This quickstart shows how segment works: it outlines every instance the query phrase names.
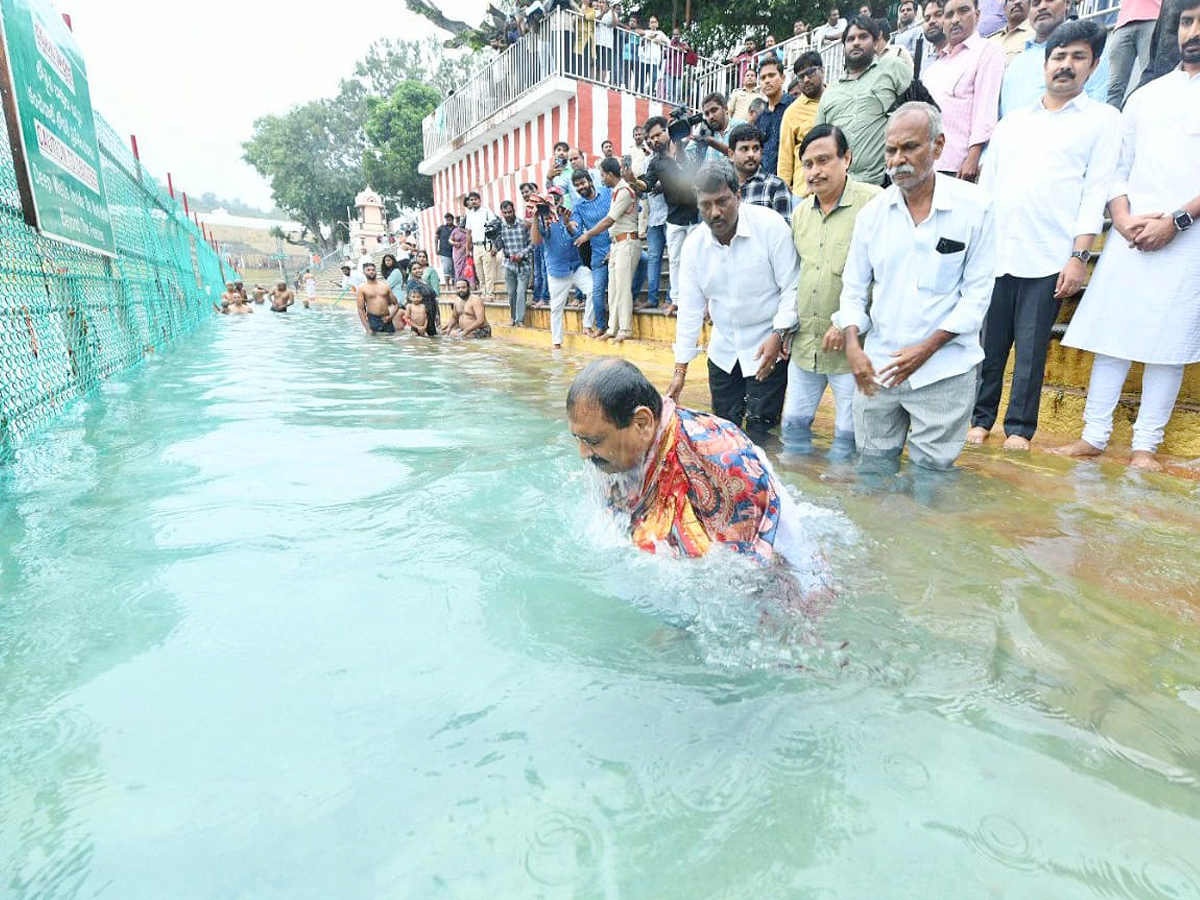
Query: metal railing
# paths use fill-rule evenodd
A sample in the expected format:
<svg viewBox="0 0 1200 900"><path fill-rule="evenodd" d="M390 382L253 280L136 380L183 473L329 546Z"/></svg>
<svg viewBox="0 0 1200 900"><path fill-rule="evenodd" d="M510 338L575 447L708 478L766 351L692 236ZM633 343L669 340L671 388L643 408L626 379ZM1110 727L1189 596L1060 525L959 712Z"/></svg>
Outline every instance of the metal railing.
<svg viewBox="0 0 1200 900"><path fill-rule="evenodd" d="M687 64L685 49L651 40L629 29L586 19L573 11L558 9L534 26L452 94L422 122L425 158L432 157L483 121L538 87L548 78L563 77L594 83L654 99L670 106L679 105L697 108L701 97L712 90L730 90L726 64L698 57L696 64Z"/></svg>

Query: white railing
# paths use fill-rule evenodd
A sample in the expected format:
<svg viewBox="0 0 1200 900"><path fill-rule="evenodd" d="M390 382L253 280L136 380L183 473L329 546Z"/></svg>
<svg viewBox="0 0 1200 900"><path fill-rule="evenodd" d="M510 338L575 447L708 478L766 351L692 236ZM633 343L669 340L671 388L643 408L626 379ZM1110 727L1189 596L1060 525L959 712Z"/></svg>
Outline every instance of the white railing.
<svg viewBox="0 0 1200 900"><path fill-rule="evenodd" d="M570 10L558 9L521 37L453 93L423 123L425 158L431 157L467 133L473 127L531 91L548 78L560 76L595 83L658 100L669 106L680 105L698 109L700 99L714 89L726 92L737 84L729 83L725 64L700 57L694 65L686 65L684 50L660 42L650 41L625 27L601 25Z"/></svg>

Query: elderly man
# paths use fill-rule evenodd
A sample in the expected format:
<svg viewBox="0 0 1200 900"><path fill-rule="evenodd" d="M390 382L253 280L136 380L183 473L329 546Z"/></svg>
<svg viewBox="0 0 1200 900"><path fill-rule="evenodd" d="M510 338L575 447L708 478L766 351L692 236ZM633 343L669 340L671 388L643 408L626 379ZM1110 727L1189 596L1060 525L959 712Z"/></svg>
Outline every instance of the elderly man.
<svg viewBox="0 0 1200 900"><path fill-rule="evenodd" d="M792 216L792 235L800 260L800 276L796 298L799 325L791 343L788 383L781 433L786 448L796 452L811 451L811 425L827 385L835 399L835 428L830 458L846 459L855 453L853 402L856 383L846 358L840 333L830 319L839 308L843 272L856 220L866 204L882 191L879 187L849 180L848 173L853 157L845 135L837 126L818 125L809 132L800 147L801 168L813 198L802 201Z"/></svg>
<svg viewBox="0 0 1200 900"><path fill-rule="evenodd" d="M939 170L968 181L977 180L983 150L996 124L999 97L1005 69L1005 56L999 46L981 37L977 31L979 11L977 0L948 0L944 7L943 26L947 40L933 63L926 62L922 80L942 111L945 142L939 161Z"/></svg>
<svg viewBox="0 0 1200 900"><path fill-rule="evenodd" d="M794 68L800 87L800 94L789 106L781 122L777 174L794 193L802 196L806 193L803 175L798 164L797 149L815 123L820 101L825 91L824 70L822 57L814 51L806 51L797 58Z"/></svg>
<svg viewBox="0 0 1200 900"><path fill-rule="evenodd" d="M910 85L913 78L913 67L900 58L875 59L875 42L879 35L878 25L871 18L856 18L847 26L843 40L846 67L838 80L827 87L818 107L816 124L835 124L844 131L854 152L850 176L856 180L878 185L882 184L884 173L884 135L888 112Z"/></svg>
<svg viewBox="0 0 1200 900"><path fill-rule="evenodd" d="M1046 47L1046 94L1036 106L1014 111L996 126L979 184L993 197L998 235L995 285L983 332L985 357L968 442L984 442L996 421L1006 367L1014 342L1016 354L1004 427L1006 450L1028 450L1037 424L1048 342L1062 299L1080 291L1095 237L1102 229L1104 208L1120 149L1120 115L1111 107L1083 95L1083 86L1097 64L1105 43L1105 29L1093 21L1071 21L1054 30Z"/></svg>
<svg viewBox="0 0 1200 900"><path fill-rule="evenodd" d="M979 187L934 172L945 141L937 108L924 103L905 103L890 118L885 138L885 154L892 185L859 212L845 268L840 308L831 320L843 333L845 350L858 387L854 400L855 434L865 469L895 471L906 442L911 463L933 469L951 469L964 445L976 390L976 367L984 356L979 337L994 281L995 229L990 199Z"/></svg>
<svg viewBox="0 0 1200 900"><path fill-rule="evenodd" d="M777 365L784 345L794 330L797 320L795 297L800 267L788 227L782 217L770 209L740 203L740 186L736 172L727 160L704 164L696 176L696 191L703 224L685 240L680 263L679 311L674 352L676 364L667 395L677 401L684 386L689 363L700 353L698 345L706 310L714 323L708 350L708 373L713 412L741 427L742 422L753 437L763 436L780 421L787 381L787 368Z"/></svg>
<svg viewBox="0 0 1200 900"><path fill-rule="evenodd" d="M1018 55L1026 49L1028 42L1034 38L1033 25L1028 21L1029 0L1005 0L1004 8L1007 19L1005 27L988 37L990 41L998 45L1005 54L1006 66Z"/></svg>
<svg viewBox="0 0 1200 900"><path fill-rule="evenodd" d="M1029 107L1038 102L1045 90L1044 75L1045 45L1051 33L1066 20L1072 0L1030 0L1029 20L1034 30L1033 40L1027 44L1027 48L1009 62L1003 76L999 111L1001 118L1015 109ZM1108 100L1109 63L1106 51L1084 88L1088 96L1100 102Z"/></svg>
<svg viewBox="0 0 1200 900"><path fill-rule="evenodd" d="M764 566L779 563L803 564L813 555L803 538L798 507L779 483L762 451L736 426L716 416L680 408L672 398L663 398L638 368L626 360L609 359L592 362L574 380L567 395L566 408L571 433L578 442L580 456L609 478L609 508L629 516L629 532L635 545L652 554L664 549L679 556L698 558L719 544Z"/></svg>
<svg viewBox="0 0 1200 900"><path fill-rule="evenodd" d="M1132 361L1144 363L1140 403L1133 431L1131 466L1156 471L1162 467L1155 456L1181 385L1185 365L1200 361L1200 229L1192 224L1200 214L1200 139L1197 87L1200 82L1200 1L1183 0L1177 14L1180 66L1131 94L1122 117L1122 150L1107 204L1114 227L1086 293L1068 329L1062 344L1094 352L1081 440L1059 450L1067 456L1098 456L1104 452L1112 430L1112 417Z"/></svg>

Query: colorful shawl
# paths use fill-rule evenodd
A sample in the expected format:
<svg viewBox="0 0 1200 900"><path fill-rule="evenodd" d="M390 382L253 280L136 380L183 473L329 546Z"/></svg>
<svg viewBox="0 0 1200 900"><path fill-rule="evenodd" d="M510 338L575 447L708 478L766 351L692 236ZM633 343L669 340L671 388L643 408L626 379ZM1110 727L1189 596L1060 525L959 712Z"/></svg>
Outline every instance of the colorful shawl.
<svg viewBox="0 0 1200 900"><path fill-rule="evenodd" d="M771 562L780 513L780 501L770 474L752 442L737 426L713 415L677 408L671 400L664 397L661 436L638 497L629 504L632 539L641 548L653 553L663 542L685 556L703 556L715 540L765 565Z"/></svg>

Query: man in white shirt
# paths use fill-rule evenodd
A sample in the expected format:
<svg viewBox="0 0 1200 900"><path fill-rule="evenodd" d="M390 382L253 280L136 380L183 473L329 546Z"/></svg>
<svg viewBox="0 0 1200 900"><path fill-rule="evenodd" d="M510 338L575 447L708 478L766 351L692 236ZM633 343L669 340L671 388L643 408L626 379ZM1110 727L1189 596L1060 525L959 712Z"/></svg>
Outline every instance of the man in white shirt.
<svg viewBox="0 0 1200 900"><path fill-rule="evenodd" d="M684 386L689 363L700 353L699 344L706 307L714 325L708 350L708 372L713 412L734 423L758 440L780 421L787 382L787 365L778 365L783 347L797 325L796 292L800 265L787 223L771 209L740 203L740 181L730 161L722 160L703 164L694 180L703 225L690 233L683 245L680 263L679 305L675 347L675 372L666 394L677 401Z"/></svg>
<svg viewBox="0 0 1200 900"><path fill-rule="evenodd" d="M994 132L979 184L993 197L997 227L996 278L983 334L985 356L968 442L983 443L996 421L1009 354L1015 342L1016 356L1004 425L1006 450L1028 450L1037 425L1047 348L1062 299L1076 294L1082 286L1095 237L1102 229L1104 208L1120 150L1120 116L1112 107L1089 98L1083 90L1103 51L1107 33L1094 21L1068 21L1053 32L1047 44L1045 70L1046 94L1036 105L1009 113Z"/></svg>
<svg viewBox="0 0 1200 900"><path fill-rule="evenodd" d="M830 8L826 22L813 31L813 45L819 51L829 46L840 42L847 26L847 20L841 17L839 10L837 6Z"/></svg>
<svg viewBox="0 0 1200 900"><path fill-rule="evenodd" d="M935 164L944 144L940 112L926 103L906 103L891 115L885 135L885 163L893 185L864 207L857 218L845 269L840 305L831 322L843 331L844 347L858 387L854 400L855 433L865 469L895 472L906 442L911 463L933 469L951 469L963 447L975 396L977 364L984 358L979 336L994 281L995 231L990 198L975 185L935 173ZM842 349L836 340L828 349Z"/></svg>
<svg viewBox="0 0 1200 900"><path fill-rule="evenodd" d="M471 237L471 247L474 257L481 297L486 302L490 302L494 297L494 287L500 273L500 263L496 255L496 249L486 237L485 228L488 221L498 218L494 212L482 205L480 193L472 190L464 199L466 227Z"/></svg>
<svg viewBox="0 0 1200 900"><path fill-rule="evenodd" d="M1156 455L1182 383L1185 365L1200 361L1200 230L1193 223L1200 215L1200 42L1200 0L1183 0L1173 13L1178 17L1179 66L1132 93L1123 110L1121 155L1109 193L1108 208L1114 224L1095 272L1063 340L1063 345L1090 351L1095 355L1089 382L1082 439L1057 451L1070 456L1098 456L1104 452L1111 434L1113 415L1133 360L1144 364L1141 395L1133 428L1131 466L1154 471L1162 470Z"/></svg>

